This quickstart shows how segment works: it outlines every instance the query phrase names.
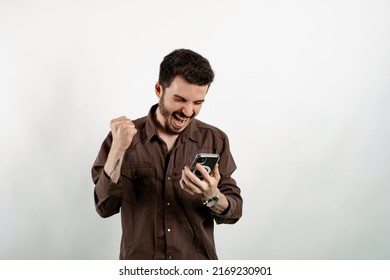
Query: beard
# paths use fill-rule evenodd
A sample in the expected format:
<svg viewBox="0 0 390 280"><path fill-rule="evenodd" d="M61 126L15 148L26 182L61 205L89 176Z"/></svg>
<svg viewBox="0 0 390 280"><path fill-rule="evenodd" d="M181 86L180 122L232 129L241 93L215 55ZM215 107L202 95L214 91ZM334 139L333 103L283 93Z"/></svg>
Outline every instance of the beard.
<svg viewBox="0 0 390 280"><path fill-rule="evenodd" d="M158 108L164 120L164 123L160 123L159 121L156 121L158 127L164 131L166 133L172 135L177 135L181 133L188 125L195 116L194 112L193 115L189 117L184 114L180 111L170 112L165 105L165 94L163 93L159 101ZM180 125L174 125L175 123Z"/></svg>

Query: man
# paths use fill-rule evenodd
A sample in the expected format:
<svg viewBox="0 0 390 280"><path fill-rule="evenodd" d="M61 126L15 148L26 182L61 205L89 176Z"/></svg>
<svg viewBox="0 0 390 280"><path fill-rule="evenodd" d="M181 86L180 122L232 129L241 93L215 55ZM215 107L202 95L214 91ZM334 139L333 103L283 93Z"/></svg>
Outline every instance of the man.
<svg viewBox="0 0 390 280"><path fill-rule="evenodd" d="M110 124L111 131L103 143L92 169L92 175L95 186L95 203L97 211L102 217L108 217L121 211L122 233L120 259L217 259L214 238L214 222L231 224L238 221L242 213L242 199L235 181L231 176L236 166L230 151L227 135L217 128L195 119L201 108L214 77L214 73L207 59L190 50L178 49L167 55L160 64L159 79L155 86L155 92L160 102L151 108L148 115L133 121L125 117L114 118ZM188 168L197 153L216 153L220 155L220 161L209 174L202 165L197 164L196 168L204 178L200 179Z"/></svg>

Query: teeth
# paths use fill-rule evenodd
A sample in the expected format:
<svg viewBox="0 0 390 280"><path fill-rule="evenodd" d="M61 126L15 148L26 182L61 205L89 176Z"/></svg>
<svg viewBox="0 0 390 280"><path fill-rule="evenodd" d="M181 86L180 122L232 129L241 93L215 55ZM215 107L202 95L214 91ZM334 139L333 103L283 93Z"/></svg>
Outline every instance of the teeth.
<svg viewBox="0 0 390 280"><path fill-rule="evenodd" d="M180 117L176 114L173 116L179 121L183 123L184 122L188 119L186 118L182 118Z"/></svg>

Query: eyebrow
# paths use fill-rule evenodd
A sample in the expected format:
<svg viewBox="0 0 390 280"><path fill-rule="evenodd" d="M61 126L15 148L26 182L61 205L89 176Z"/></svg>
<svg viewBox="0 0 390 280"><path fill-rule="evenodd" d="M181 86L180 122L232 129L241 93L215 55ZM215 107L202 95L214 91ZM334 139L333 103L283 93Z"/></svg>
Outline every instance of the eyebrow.
<svg viewBox="0 0 390 280"><path fill-rule="evenodd" d="M184 101L187 101L187 99L177 94L174 94L174 97L180 99ZM195 103L204 102L205 100L206 99L202 99L193 101Z"/></svg>

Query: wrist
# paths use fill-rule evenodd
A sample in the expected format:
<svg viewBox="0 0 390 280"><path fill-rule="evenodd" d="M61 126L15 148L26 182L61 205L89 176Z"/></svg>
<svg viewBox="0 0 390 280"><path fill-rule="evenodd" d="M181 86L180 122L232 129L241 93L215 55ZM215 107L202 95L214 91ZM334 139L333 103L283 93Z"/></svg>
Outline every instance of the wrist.
<svg viewBox="0 0 390 280"><path fill-rule="evenodd" d="M216 205L218 202L220 198L220 192L218 188L217 187L217 191L216 193L212 198L205 200L204 199L202 200L204 205L208 207L212 207Z"/></svg>
<svg viewBox="0 0 390 280"><path fill-rule="evenodd" d="M122 146L118 144L113 143L111 147L111 151L116 154L124 154L127 149L128 148L125 148Z"/></svg>

